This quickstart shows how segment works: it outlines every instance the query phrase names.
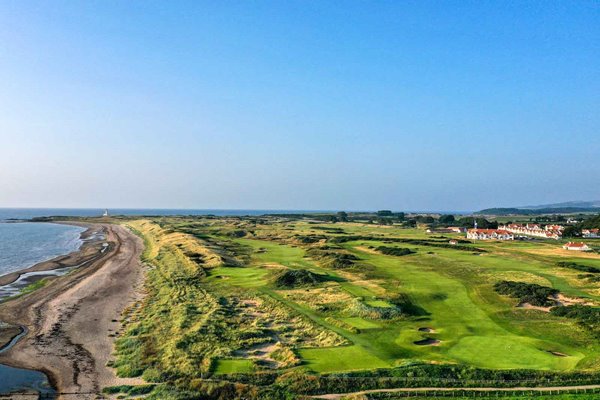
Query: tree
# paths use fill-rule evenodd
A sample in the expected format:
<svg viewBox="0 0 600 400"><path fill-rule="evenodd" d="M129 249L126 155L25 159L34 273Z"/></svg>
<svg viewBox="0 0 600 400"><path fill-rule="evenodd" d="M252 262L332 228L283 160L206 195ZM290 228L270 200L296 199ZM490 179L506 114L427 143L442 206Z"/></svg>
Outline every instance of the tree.
<svg viewBox="0 0 600 400"><path fill-rule="evenodd" d="M566 226L564 230L563 231L563 237L580 237L582 234L581 230L582 229L577 226Z"/></svg>
<svg viewBox="0 0 600 400"><path fill-rule="evenodd" d="M417 222L429 224L435 222L435 220L432 216L426 215L418 215L414 218Z"/></svg>
<svg viewBox="0 0 600 400"><path fill-rule="evenodd" d="M599 215L591 217L586 219L581 223L581 227L585 229L589 229L600 228L600 213Z"/></svg>
<svg viewBox="0 0 600 400"><path fill-rule="evenodd" d="M478 217L476 219L478 228L485 229L497 229L499 224L495 221L489 221L484 218ZM465 227L473 227L474 225L475 218L471 217L464 217L458 220L458 225Z"/></svg>
<svg viewBox="0 0 600 400"><path fill-rule="evenodd" d="M454 215L441 215L439 219L439 223L444 224L451 224L455 222L455 218Z"/></svg>
<svg viewBox="0 0 600 400"><path fill-rule="evenodd" d="M338 212L337 215L340 221L345 222L349 221L348 220L348 214L346 212L342 211L340 212Z"/></svg>
<svg viewBox="0 0 600 400"><path fill-rule="evenodd" d="M378 210L376 214L381 217L392 216L393 214L391 210Z"/></svg>
<svg viewBox="0 0 600 400"><path fill-rule="evenodd" d="M399 212L395 214L397 217L399 222L401 222L405 220L405 213L403 212Z"/></svg>

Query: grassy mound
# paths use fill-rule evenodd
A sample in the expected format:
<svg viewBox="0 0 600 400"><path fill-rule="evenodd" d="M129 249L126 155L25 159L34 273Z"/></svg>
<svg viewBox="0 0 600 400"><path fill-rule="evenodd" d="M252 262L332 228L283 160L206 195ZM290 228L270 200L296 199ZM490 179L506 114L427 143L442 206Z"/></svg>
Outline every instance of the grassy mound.
<svg viewBox="0 0 600 400"><path fill-rule="evenodd" d="M317 285L327 280L325 276L317 274L307 270L303 269L296 270L287 270L280 273L275 277L274 282L275 285L281 288L292 288Z"/></svg>
<svg viewBox="0 0 600 400"><path fill-rule="evenodd" d="M380 246L376 249L383 254L388 255L399 256L403 256L416 253L416 252L412 250L407 248L393 247L384 246Z"/></svg>
<svg viewBox="0 0 600 400"><path fill-rule="evenodd" d="M580 325L594 333L595 337L600 337L600 307L595 307L584 305L571 305L569 306L555 307L551 309L551 314L558 316L575 319L579 322Z"/></svg>
<svg viewBox="0 0 600 400"><path fill-rule="evenodd" d="M334 247L325 246L320 248L312 248L307 251L307 255L316 260L322 265L327 268L342 269L353 267L359 259L357 256Z"/></svg>
<svg viewBox="0 0 600 400"><path fill-rule="evenodd" d="M548 297L557 295L560 292L556 289L535 284L511 281L502 281L495 284L494 287L495 291L501 294L510 296L511 297L519 299L520 303L528 303L535 306L551 306L556 305L556 302Z"/></svg>

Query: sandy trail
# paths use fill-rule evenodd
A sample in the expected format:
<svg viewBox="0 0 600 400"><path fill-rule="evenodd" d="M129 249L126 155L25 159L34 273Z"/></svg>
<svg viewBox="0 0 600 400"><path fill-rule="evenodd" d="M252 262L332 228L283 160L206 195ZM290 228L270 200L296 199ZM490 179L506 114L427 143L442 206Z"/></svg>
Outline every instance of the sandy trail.
<svg viewBox="0 0 600 400"><path fill-rule="evenodd" d="M0 305L0 320L26 326L30 332L12 348L0 355L0 362L14 366L44 371L61 394L60 398L94 399L104 386L120 384L139 383L138 380L117 378L111 368L106 366L113 352L114 338L108 335L120 329L120 313L137 298L143 277L143 269L139 259L143 246L142 240L120 225L101 224L107 235L109 249L85 266L70 274L53 281L46 286L30 294Z"/></svg>

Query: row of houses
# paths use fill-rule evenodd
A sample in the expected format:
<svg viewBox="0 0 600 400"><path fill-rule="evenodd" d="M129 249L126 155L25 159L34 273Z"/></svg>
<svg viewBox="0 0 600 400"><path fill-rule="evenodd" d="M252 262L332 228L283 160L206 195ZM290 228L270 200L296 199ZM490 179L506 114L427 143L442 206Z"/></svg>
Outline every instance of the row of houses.
<svg viewBox="0 0 600 400"><path fill-rule="evenodd" d="M586 238L600 238L600 229L596 229L583 229L582 232L582 236Z"/></svg>
<svg viewBox="0 0 600 400"><path fill-rule="evenodd" d="M514 240L514 234L508 230L502 229L478 229L474 228L467 231L467 238L475 240ZM569 242L562 246L565 250L579 251L591 251L592 249L586 244L582 242ZM451 244L455 244L458 242L454 243L451 240Z"/></svg>
<svg viewBox="0 0 600 400"><path fill-rule="evenodd" d="M504 225L499 227L499 229L505 230L514 234L518 234L537 237L545 238L549 238L558 240L562 237L562 233L565 227L561 225L547 225L543 226L539 224L527 223L529 224L510 224Z"/></svg>
<svg viewBox="0 0 600 400"><path fill-rule="evenodd" d="M476 228L467 230L467 238L475 240L514 240L514 234L506 230L502 229L479 229Z"/></svg>

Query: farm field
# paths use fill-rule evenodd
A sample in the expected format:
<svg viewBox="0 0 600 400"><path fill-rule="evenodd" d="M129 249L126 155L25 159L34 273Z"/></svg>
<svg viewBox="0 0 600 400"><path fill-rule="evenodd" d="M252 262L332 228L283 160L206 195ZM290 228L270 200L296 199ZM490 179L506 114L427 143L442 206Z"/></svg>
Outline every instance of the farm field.
<svg viewBox="0 0 600 400"><path fill-rule="evenodd" d="M303 375L315 377L349 373L361 376L395 374L412 369L408 377L436 367L437 373L488 376L511 373L527 379L558 379L562 376L595 377L600 367L600 344L598 327L550 311L550 307L538 307L494 290L497 283L503 281L537 285L558 291L554 306L581 304L594 308L600 304L600 282L582 278L581 272L557 264L565 261L600 269L600 254L587 254L583 257L562 250L558 241L507 242L464 241L463 234L429 235L423 229L353 223L328 223L272 217L252 218L166 217L120 221L144 238L147 247L144 257L149 266L146 298L128 311L126 328L118 340L116 366L121 376L140 376L149 382L163 382L211 377L218 380L247 382L267 376L280 379ZM458 246L448 245L450 239L462 240Z"/></svg>

